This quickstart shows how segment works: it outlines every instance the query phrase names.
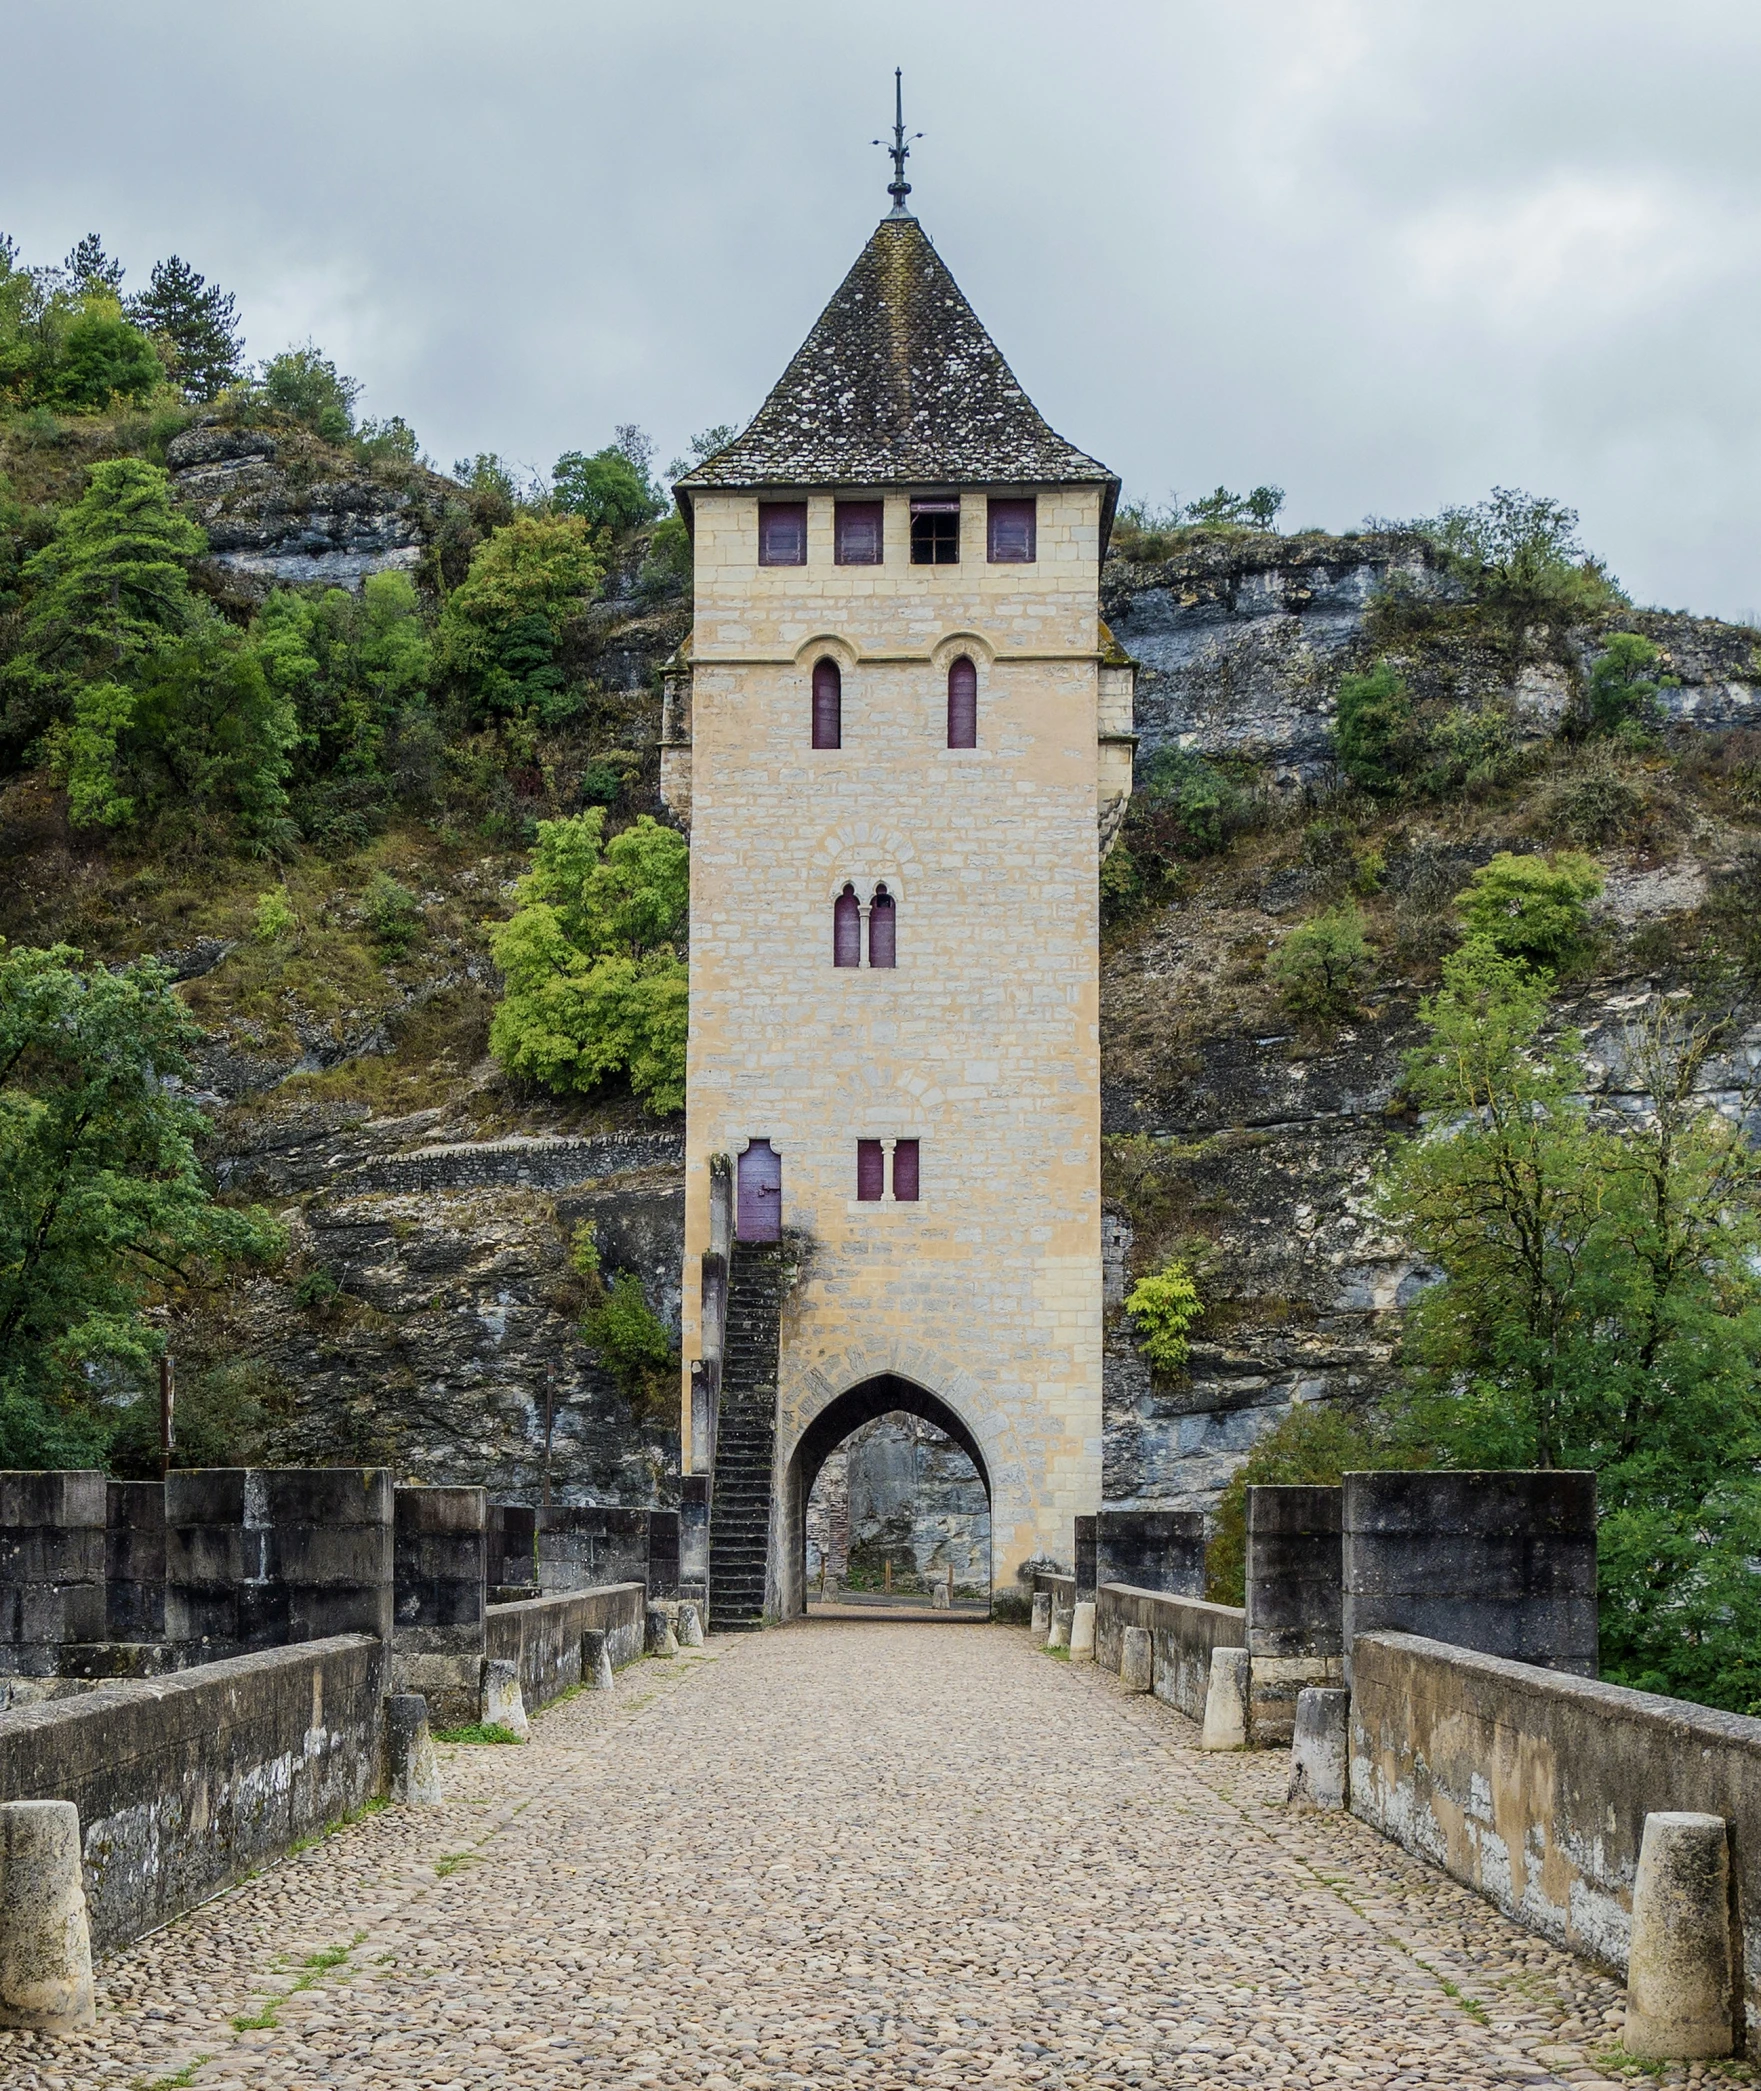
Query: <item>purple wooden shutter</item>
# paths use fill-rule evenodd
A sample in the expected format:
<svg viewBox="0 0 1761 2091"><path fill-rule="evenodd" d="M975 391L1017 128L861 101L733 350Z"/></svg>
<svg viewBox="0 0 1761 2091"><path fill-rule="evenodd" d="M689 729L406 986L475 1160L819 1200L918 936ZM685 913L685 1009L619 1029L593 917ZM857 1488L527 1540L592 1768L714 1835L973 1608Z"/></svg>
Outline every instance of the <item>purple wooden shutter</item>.
<svg viewBox="0 0 1761 2091"><path fill-rule="evenodd" d="M896 905L885 884L876 887L870 909L869 924L869 964L871 968L894 968L896 964Z"/></svg>
<svg viewBox="0 0 1761 2091"><path fill-rule="evenodd" d="M919 1197L919 1142L916 1138L902 1139L895 1141L893 1157L893 1194L896 1202L917 1202Z"/></svg>
<svg viewBox="0 0 1761 2091"><path fill-rule="evenodd" d="M948 733L947 744L950 748L969 749L976 747L977 705L977 679L975 666L969 658L961 656L951 666L948 679Z"/></svg>
<svg viewBox="0 0 1761 2091"><path fill-rule="evenodd" d="M812 679L812 746L816 749L838 749L841 745L841 673L836 662L828 658L823 658L815 664Z"/></svg>
<svg viewBox="0 0 1761 2091"><path fill-rule="evenodd" d="M764 565L804 565L806 561L807 506L805 502L792 503L761 503L759 507L759 564Z"/></svg>
<svg viewBox="0 0 1761 2091"><path fill-rule="evenodd" d="M1036 558L1036 502L1031 499L991 499L988 510L988 558L990 563L1033 563Z"/></svg>
<svg viewBox="0 0 1761 2091"><path fill-rule="evenodd" d="M859 1201L875 1202L882 1200L884 1188L884 1153L881 1141L877 1139L863 1139L857 1141L857 1197Z"/></svg>
<svg viewBox="0 0 1761 2091"><path fill-rule="evenodd" d="M859 968L861 957L861 925L859 900L852 885L847 884L834 903L834 967Z"/></svg>
<svg viewBox="0 0 1761 2091"><path fill-rule="evenodd" d="M834 555L836 564L882 564L884 508L880 502L839 502L835 509Z"/></svg>
<svg viewBox="0 0 1761 2091"><path fill-rule="evenodd" d="M739 1240L756 1243L777 1241L780 1237L781 1187L781 1161L767 1138L752 1140L737 1161L736 1235Z"/></svg>

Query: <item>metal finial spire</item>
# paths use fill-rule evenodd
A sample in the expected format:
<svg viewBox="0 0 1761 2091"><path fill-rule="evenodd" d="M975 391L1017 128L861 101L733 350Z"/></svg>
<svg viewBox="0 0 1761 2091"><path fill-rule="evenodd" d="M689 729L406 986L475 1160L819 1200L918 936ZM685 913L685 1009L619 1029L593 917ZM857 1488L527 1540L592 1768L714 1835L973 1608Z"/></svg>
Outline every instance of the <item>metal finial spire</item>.
<svg viewBox="0 0 1761 2091"><path fill-rule="evenodd" d="M911 185L905 180L905 164L910 150L902 118L902 68L895 68L895 121L892 144L888 149L894 163L894 180L889 186L889 193L894 200L890 217L897 219L912 217L904 199L911 193ZM872 141L877 145L885 144L883 140ZM923 133L910 134L920 139Z"/></svg>

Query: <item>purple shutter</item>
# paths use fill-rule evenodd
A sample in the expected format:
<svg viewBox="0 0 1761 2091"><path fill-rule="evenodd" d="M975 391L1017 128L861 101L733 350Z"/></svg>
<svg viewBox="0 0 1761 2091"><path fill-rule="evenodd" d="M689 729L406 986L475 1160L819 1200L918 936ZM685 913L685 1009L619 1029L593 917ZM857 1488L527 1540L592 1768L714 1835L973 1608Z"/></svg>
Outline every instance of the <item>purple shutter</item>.
<svg viewBox="0 0 1761 2091"><path fill-rule="evenodd" d="M871 904L869 920L869 964L871 968L894 968L896 964L896 904L885 885L877 885Z"/></svg>
<svg viewBox="0 0 1761 2091"><path fill-rule="evenodd" d="M884 1187L884 1153L881 1141L877 1139L864 1139L857 1142L857 1197L859 1201L875 1202L882 1200Z"/></svg>
<svg viewBox="0 0 1761 2091"><path fill-rule="evenodd" d="M812 746L816 749L838 749L841 745L841 674L836 661L823 657L815 665L812 678Z"/></svg>
<svg viewBox="0 0 1761 2091"><path fill-rule="evenodd" d="M807 507L805 502L795 503L761 503L759 507L759 564L769 566L805 565L806 559Z"/></svg>
<svg viewBox="0 0 1761 2091"><path fill-rule="evenodd" d="M969 658L961 656L950 667L948 681L948 747L959 749L977 748L977 678L975 666Z"/></svg>
<svg viewBox="0 0 1761 2091"><path fill-rule="evenodd" d="M1032 499L991 499L988 511L988 557L990 563L1033 563L1036 558L1036 502Z"/></svg>
<svg viewBox="0 0 1761 2091"><path fill-rule="evenodd" d="M756 1243L777 1241L780 1237L781 1187L781 1160L767 1139L753 1139L737 1161L736 1235L739 1240Z"/></svg>
<svg viewBox="0 0 1761 2091"><path fill-rule="evenodd" d="M842 565L883 564L883 504L876 502L839 502L835 509L834 554L836 563Z"/></svg>
<svg viewBox="0 0 1761 2091"><path fill-rule="evenodd" d="M897 1140L894 1145L893 1164L893 1194L896 1202L917 1202L919 1197L919 1141L915 1138Z"/></svg>
<svg viewBox="0 0 1761 2091"><path fill-rule="evenodd" d="M860 905L853 886L847 884L834 903L834 967L859 967L861 958L861 930Z"/></svg>

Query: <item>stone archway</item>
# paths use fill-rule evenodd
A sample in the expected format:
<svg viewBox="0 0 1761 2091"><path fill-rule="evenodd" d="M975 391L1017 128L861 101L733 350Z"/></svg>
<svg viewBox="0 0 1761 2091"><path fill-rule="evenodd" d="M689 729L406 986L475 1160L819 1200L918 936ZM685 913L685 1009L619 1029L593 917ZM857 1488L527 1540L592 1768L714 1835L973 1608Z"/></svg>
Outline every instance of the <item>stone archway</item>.
<svg viewBox="0 0 1761 2091"><path fill-rule="evenodd" d="M785 1468L781 1494L779 1584L780 1612L784 1618L796 1617L806 1609L806 1514L813 1487L829 1455L863 1425L883 1415L901 1411L921 1418L946 1434L969 1458L984 1490L987 1506L994 1503L992 1477L982 1444L964 1418L940 1396L895 1372L880 1372L856 1383L818 1409L798 1438ZM994 1531L993 1527L991 1574L994 1586Z"/></svg>

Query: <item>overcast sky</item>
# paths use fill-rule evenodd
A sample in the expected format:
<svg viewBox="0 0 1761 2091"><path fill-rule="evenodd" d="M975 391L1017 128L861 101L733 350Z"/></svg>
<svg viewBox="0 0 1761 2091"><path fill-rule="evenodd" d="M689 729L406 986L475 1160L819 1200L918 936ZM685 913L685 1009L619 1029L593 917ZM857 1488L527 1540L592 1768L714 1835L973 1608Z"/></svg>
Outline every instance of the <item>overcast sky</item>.
<svg viewBox="0 0 1761 2091"><path fill-rule="evenodd" d="M539 468L636 420L669 458L695 429L752 414L883 211L893 65L905 67L914 208L1046 418L1121 473L1130 499L1279 482L1290 526L1428 513L1505 483L1565 499L1636 600L1739 616L1761 610L1761 410L1756 388L1761 306L1761 8L1735 0L1005 0L827 6L826 0L298 0L0 0L8 88L0 131L0 222L33 261L56 260L94 228L142 284L153 259L174 250L238 294L253 356L311 336L365 383L365 411L404 414L440 462L486 448Z"/></svg>

